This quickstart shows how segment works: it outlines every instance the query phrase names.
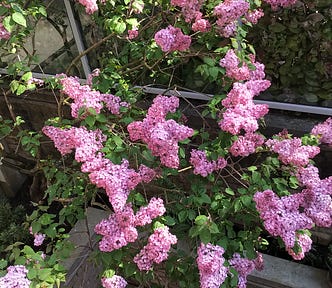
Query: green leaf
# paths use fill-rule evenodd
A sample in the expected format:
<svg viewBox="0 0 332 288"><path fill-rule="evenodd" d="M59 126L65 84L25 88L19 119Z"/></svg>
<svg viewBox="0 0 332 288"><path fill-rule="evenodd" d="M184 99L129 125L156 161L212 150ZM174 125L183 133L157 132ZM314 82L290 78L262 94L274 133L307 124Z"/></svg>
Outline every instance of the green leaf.
<svg viewBox="0 0 332 288"><path fill-rule="evenodd" d="M188 215L188 211L187 210L183 210L179 212L178 216L179 222L184 222Z"/></svg>
<svg viewBox="0 0 332 288"><path fill-rule="evenodd" d="M15 24L15 23L12 18L11 16L6 16L8 17L5 17L2 21L3 26L10 32L12 32L14 28Z"/></svg>
<svg viewBox="0 0 332 288"><path fill-rule="evenodd" d="M284 31L286 28L286 26L285 26L280 23L276 22L276 23L269 25L269 29L273 32L278 33Z"/></svg>
<svg viewBox="0 0 332 288"><path fill-rule="evenodd" d="M205 244L209 243L211 240L211 234L209 230L207 229L202 229L204 230L200 231L199 236L201 241Z"/></svg>
<svg viewBox="0 0 332 288"><path fill-rule="evenodd" d="M22 75L21 79L24 81L27 81L31 79L32 77L32 72L28 71L30 72L26 72L26 73Z"/></svg>
<svg viewBox="0 0 332 288"><path fill-rule="evenodd" d="M232 195L232 196L236 194L234 192L231 188L227 187L225 190L225 193L229 194L227 195Z"/></svg>
<svg viewBox="0 0 332 288"><path fill-rule="evenodd" d="M211 234L218 234L220 232L218 227L216 223L212 222L209 227L209 232L210 230Z"/></svg>
<svg viewBox="0 0 332 288"><path fill-rule="evenodd" d="M16 12L12 14L12 18L14 22L22 26L26 27L27 25L25 17L23 16L24 15L18 12Z"/></svg>
<svg viewBox="0 0 332 288"><path fill-rule="evenodd" d="M203 215L200 215L196 217L195 220L195 224L199 226L207 224L209 220L207 216Z"/></svg>
<svg viewBox="0 0 332 288"><path fill-rule="evenodd" d="M43 268L45 269L38 270L38 275L39 279L44 281L48 280L49 276L50 277L52 273L52 269L50 268Z"/></svg>
<svg viewBox="0 0 332 288"><path fill-rule="evenodd" d="M85 121L88 125L90 127L94 126L94 125L96 121L96 117L92 115L90 115L86 117L85 120Z"/></svg>

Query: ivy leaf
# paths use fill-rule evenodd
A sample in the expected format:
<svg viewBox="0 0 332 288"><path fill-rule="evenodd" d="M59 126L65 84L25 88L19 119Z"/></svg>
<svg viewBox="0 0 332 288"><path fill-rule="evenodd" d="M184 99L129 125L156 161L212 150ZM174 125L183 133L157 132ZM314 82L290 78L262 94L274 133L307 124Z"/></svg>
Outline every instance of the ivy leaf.
<svg viewBox="0 0 332 288"><path fill-rule="evenodd" d="M18 12L16 12L12 14L12 18L14 22L22 26L27 27L27 25L25 17L23 16L24 15Z"/></svg>

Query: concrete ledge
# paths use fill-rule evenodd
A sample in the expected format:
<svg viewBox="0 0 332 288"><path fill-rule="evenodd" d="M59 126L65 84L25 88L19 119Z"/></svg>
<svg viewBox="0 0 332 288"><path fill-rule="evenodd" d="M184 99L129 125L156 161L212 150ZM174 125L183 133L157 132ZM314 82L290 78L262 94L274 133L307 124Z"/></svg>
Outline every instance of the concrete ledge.
<svg viewBox="0 0 332 288"><path fill-rule="evenodd" d="M67 270L66 283L60 287L65 288L80 288L84 287L93 288L99 288L101 285L98 276L102 272L102 268L89 261L89 257L92 251L97 248L96 234L94 231L94 227L103 219L109 217L109 212L89 207L86 213L86 219L79 220L71 231L69 240L75 245L75 249L69 258L64 263L64 265Z"/></svg>
<svg viewBox="0 0 332 288"><path fill-rule="evenodd" d="M264 271L255 271L250 275L248 277L248 288L329 288L328 279L328 271L319 269L304 265L282 259L265 254L263 255L264 261Z"/></svg>

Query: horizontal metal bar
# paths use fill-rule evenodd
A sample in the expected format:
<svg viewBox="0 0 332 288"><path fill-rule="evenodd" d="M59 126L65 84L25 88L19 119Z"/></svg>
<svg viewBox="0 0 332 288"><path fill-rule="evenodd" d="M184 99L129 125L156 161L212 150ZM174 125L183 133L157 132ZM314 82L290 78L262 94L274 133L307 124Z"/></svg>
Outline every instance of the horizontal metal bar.
<svg viewBox="0 0 332 288"><path fill-rule="evenodd" d="M308 113L312 114L325 115L332 116L332 108L306 105L278 102L262 100L254 100L254 103L259 104L264 104L268 105L270 109L284 110L288 111ZM209 100L214 96L211 94L206 94L197 92L193 92L174 90L170 90L158 88L147 86L136 86L136 88L140 88L144 92L154 94L161 94L169 96L174 95L172 96L177 96L200 100Z"/></svg>

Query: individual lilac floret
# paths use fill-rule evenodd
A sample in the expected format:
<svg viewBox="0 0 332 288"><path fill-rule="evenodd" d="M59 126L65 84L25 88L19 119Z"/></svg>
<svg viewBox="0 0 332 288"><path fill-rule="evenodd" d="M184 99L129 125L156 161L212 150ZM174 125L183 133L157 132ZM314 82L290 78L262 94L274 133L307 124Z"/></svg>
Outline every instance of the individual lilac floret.
<svg viewBox="0 0 332 288"><path fill-rule="evenodd" d="M153 263L160 263L168 258L168 254L171 248L171 245L177 243L177 239L175 235L173 235L169 232L169 228L165 226L165 227L156 228L153 233L148 239L148 244L134 257L134 261L137 265L140 271L144 270L146 271L152 268Z"/></svg>
<svg viewBox="0 0 332 288"><path fill-rule="evenodd" d="M116 275L113 276L109 278L104 277L101 279L102 285L105 288L124 288L127 286L127 282L126 281L123 277Z"/></svg>
<svg viewBox="0 0 332 288"><path fill-rule="evenodd" d="M254 270L255 270L257 266L259 269L262 267L262 258L260 255L257 259L259 260L250 260L246 258L241 258L240 254L236 253L231 257L233 258L229 260L230 265L238 272L238 288L246 288L247 278L248 275Z"/></svg>
<svg viewBox="0 0 332 288"><path fill-rule="evenodd" d="M13 266L9 266L7 269L7 273L4 277L0 277L0 287L3 288L29 288L30 286L31 281L27 279L27 275L28 271L23 265L17 265Z"/></svg>
<svg viewBox="0 0 332 288"><path fill-rule="evenodd" d="M200 247L198 247L196 263L197 262L198 267L200 276L200 288L219 288L221 284L225 281L228 272L228 268L223 265L225 260L223 257L224 249L218 245L206 244L201 243Z"/></svg>
<svg viewBox="0 0 332 288"><path fill-rule="evenodd" d="M278 153L278 157L285 165L291 164L295 166L304 166L308 164L310 159L316 156L320 152L320 148L316 146L310 146L302 145L302 142L300 138L295 138L293 139L285 139L281 140L275 139L270 139L265 143L273 152Z"/></svg>
<svg viewBox="0 0 332 288"><path fill-rule="evenodd" d="M327 144L332 145L332 118L328 118L325 122L315 125L311 131L311 134L318 136L320 136L319 141L324 144Z"/></svg>
<svg viewBox="0 0 332 288"><path fill-rule="evenodd" d="M295 238L297 230L309 229L313 227L313 221L306 214L299 211L299 207L303 204L303 195L299 194L295 194L279 198L272 190L266 190L265 191L256 193L253 198L256 203L256 208L260 215L260 218L263 220L265 229L273 236L279 236L284 241L286 248L293 248L295 242Z"/></svg>
<svg viewBox="0 0 332 288"><path fill-rule="evenodd" d="M160 46L163 52L181 51L185 51L186 50L190 47L191 41L191 37L183 34L180 28L176 28L170 25L165 29L163 29L159 31L155 34L154 38L158 46Z"/></svg>
<svg viewBox="0 0 332 288"><path fill-rule="evenodd" d="M131 140L134 141L141 140L146 143L154 156L159 156L162 164L171 168L178 168L179 164L178 150L179 148L178 141L184 140L193 135L194 130L183 125L179 124L172 119L166 121L166 116L168 112L175 112L179 104L179 99L173 96L169 97L158 95L154 100L152 105L148 110L146 117L143 121L135 121L129 124L127 128Z"/></svg>
<svg viewBox="0 0 332 288"><path fill-rule="evenodd" d="M207 152L194 149L191 152L190 162L192 166L193 165L194 169L193 173L197 175L200 175L204 177L216 170L222 169L227 166L227 162L224 158L220 157L217 161L209 161L207 158L206 153Z"/></svg>
<svg viewBox="0 0 332 288"><path fill-rule="evenodd" d="M286 249L290 256L291 255L294 260L301 260L305 257L305 253L309 251L310 251L312 242L311 237L306 234L304 234L296 233L296 242L300 249L300 251L297 251L297 253L291 248L286 248Z"/></svg>

